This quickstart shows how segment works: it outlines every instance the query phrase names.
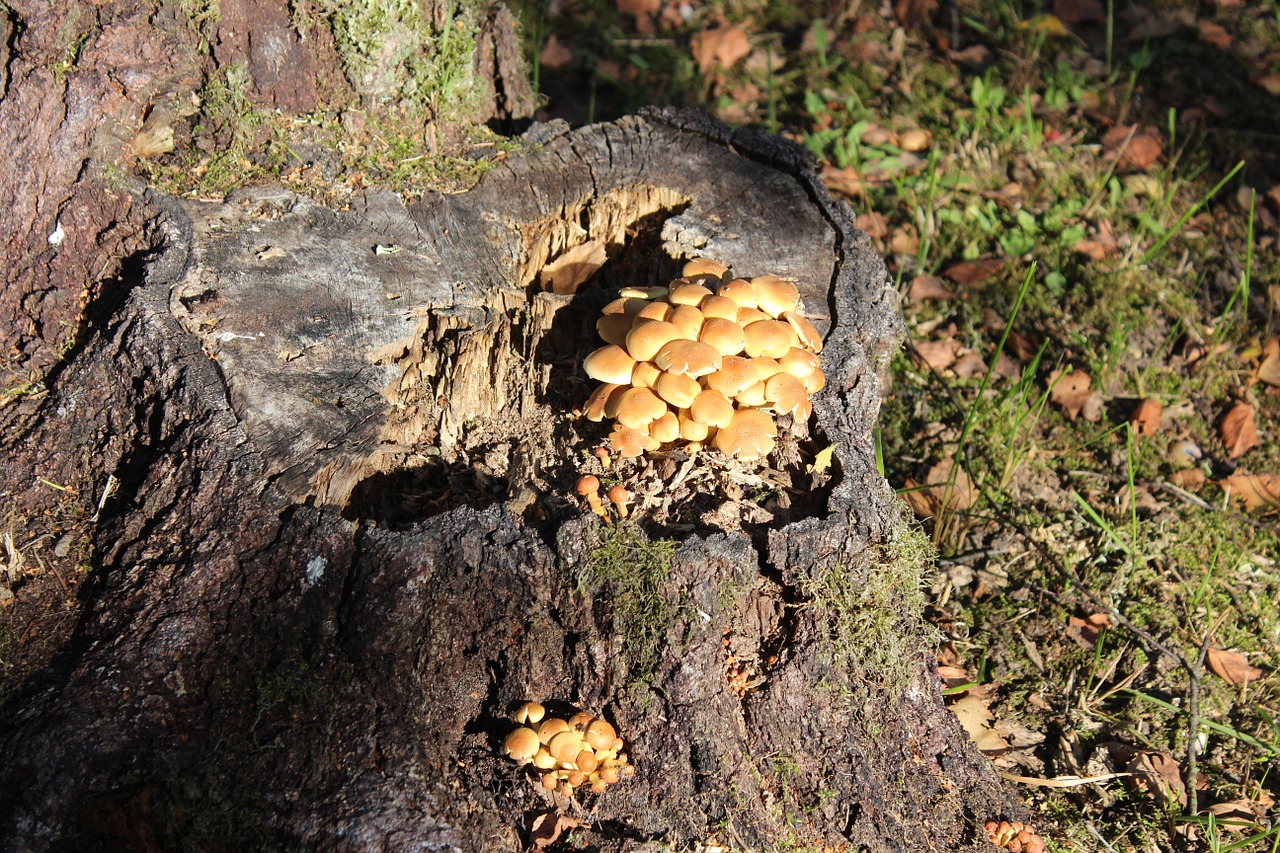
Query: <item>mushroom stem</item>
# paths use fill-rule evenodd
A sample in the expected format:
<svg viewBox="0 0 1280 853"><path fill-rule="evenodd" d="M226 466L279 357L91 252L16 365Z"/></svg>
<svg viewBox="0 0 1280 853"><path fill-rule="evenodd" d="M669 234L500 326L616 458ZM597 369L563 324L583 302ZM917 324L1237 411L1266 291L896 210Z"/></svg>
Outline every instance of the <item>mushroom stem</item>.
<svg viewBox="0 0 1280 853"><path fill-rule="evenodd" d="M610 520L598 494L600 486L598 478L590 474L581 478L577 484L577 490L580 495L585 497L592 511L607 521Z"/></svg>
<svg viewBox="0 0 1280 853"><path fill-rule="evenodd" d="M600 460L603 469L608 470L611 464L611 457L607 448L603 447L599 447L594 451L594 455Z"/></svg>
<svg viewBox="0 0 1280 853"><path fill-rule="evenodd" d="M620 519L624 519L628 517L628 502L630 498L629 492L619 484L610 489L608 496L615 507Z"/></svg>

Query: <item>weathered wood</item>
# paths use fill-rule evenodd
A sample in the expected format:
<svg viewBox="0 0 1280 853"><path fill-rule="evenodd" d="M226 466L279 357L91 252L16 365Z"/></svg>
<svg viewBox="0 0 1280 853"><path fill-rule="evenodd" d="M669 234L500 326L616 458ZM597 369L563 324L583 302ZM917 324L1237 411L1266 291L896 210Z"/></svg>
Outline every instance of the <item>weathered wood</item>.
<svg viewBox="0 0 1280 853"><path fill-rule="evenodd" d="M493 169L473 192L409 206L376 191L338 215L280 191L248 191L220 205L161 203L145 278L67 369L26 436L29 443L98 448L99 472L120 482L95 531L96 576L85 619L48 689L12 704L0 728L2 849L276 848L518 850L534 816L561 808L584 821L579 837L606 850L685 849L714 835L736 849L771 850L788 843L883 850L958 849L978 844L983 819L1019 810L941 702L913 589L893 587L899 518L870 448L880 366L900 334L894 293L867 239L822 189L805 154L774 137L732 132L698 114L655 113L550 137L536 152ZM537 271L569 247L589 238L611 247L601 285L670 275L674 257L697 253L728 260L740 272L794 275L826 335L827 389L815 398L814 439L796 438L796 462L759 480L770 496L761 507L734 493L747 474L723 464L685 476L707 486L692 520L671 504L678 457L632 464L614 471L643 493L648 518L623 545L646 554L644 527L679 538L665 573L603 581L591 573L607 530L575 506L568 491L600 429L567 413L590 389L575 364L589 349L603 286L569 297L538 293ZM628 742L638 776L575 805L554 799L498 753L512 702L554 698L605 714ZM842 654L834 641L846 616L876 618L901 640L893 674ZM831 576L877 595L835 610L819 593ZM625 601L651 605L649 658L628 625ZM819 441L839 445L830 478L803 469ZM754 665L751 689L734 689L726 654Z"/></svg>

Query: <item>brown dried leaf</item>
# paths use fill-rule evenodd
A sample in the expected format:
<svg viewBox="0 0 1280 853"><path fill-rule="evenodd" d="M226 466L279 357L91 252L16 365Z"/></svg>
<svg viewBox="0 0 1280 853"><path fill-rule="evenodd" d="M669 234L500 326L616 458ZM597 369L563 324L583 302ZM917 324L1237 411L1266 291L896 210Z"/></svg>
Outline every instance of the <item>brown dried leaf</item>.
<svg viewBox="0 0 1280 853"><path fill-rule="evenodd" d="M1220 829L1228 832L1257 831L1258 827L1258 819L1265 814L1265 810L1259 811L1257 804L1250 800L1238 800L1230 802L1217 803L1209 806L1206 810L1216 817L1216 826Z"/></svg>
<svg viewBox="0 0 1280 853"><path fill-rule="evenodd" d="M1207 476L1202 468L1194 467L1172 472L1168 478L1172 484L1189 491L1195 491L1207 481Z"/></svg>
<svg viewBox="0 0 1280 853"><path fill-rule="evenodd" d="M1148 398L1141 401L1130 415L1129 422L1138 435L1154 435L1161 429L1161 418L1163 411L1163 404L1157 400Z"/></svg>
<svg viewBox="0 0 1280 853"><path fill-rule="evenodd" d="M943 271L943 276L958 284L965 285L971 285L980 283L992 277L1001 271L1004 265L1001 259L992 258L973 261L962 261L952 265Z"/></svg>
<svg viewBox="0 0 1280 853"><path fill-rule="evenodd" d="M1263 348L1262 357L1254 378L1272 386L1280 386L1280 339L1272 338L1267 341Z"/></svg>
<svg viewBox="0 0 1280 853"><path fill-rule="evenodd" d="M1163 152L1163 143L1158 130L1150 126L1117 125L1105 134L1102 140L1103 150L1109 157L1118 158L1121 167L1137 170L1146 170L1156 163Z"/></svg>
<svg viewBox="0 0 1280 853"><path fill-rule="evenodd" d="M1224 27L1210 20L1204 19L1198 22L1198 41L1222 49L1230 48L1234 39Z"/></svg>
<svg viewBox="0 0 1280 853"><path fill-rule="evenodd" d="M726 24L721 26L695 34L692 41L692 52L702 74L706 75L716 68L729 68L747 56L751 49L746 32L740 27L734 24Z"/></svg>
<svg viewBox="0 0 1280 853"><path fill-rule="evenodd" d="M530 826L530 836L535 848L544 849L557 842L561 835L567 830L578 826L581 822L566 815L553 812L545 812L535 817Z"/></svg>
<svg viewBox="0 0 1280 853"><path fill-rule="evenodd" d="M1090 388L1092 380L1085 371L1077 369L1065 376L1061 376L1062 369L1053 371L1050 377L1052 390L1050 396L1052 402L1062 407L1073 423L1079 416L1086 403L1093 394Z"/></svg>
<svg viewBox="0 0 1280 853"><path fill-rule="evenodd" d="M938 7L938 0L894 0L893 6L894 14L904 28L913 29L929 21Z"/></svg>
<svg viewBox="0 0 1280 853"><path fill-rule="evenodd" d="M1101 0L1054 0L1053 7L1053 13L1066 25L1073 26L1083 23L1096 23L1105 22L1107 17L1105 8Z"/></svg>
<svg viewBox="0 0 1280 853"><path fill-rule="evenodd" d="M902 496L916 515L922 519L932 518L937 514L938 506L937 499L929 492L919 488L921 484L909 478L904 483L904 489Z"/></svg>
<svg viewBox="0 0 1280 853"><path fill-rule="evenodd" d="M641 14L650 14L657 13L661 8L662 4L662 0L615 0L617 9L620 13L636 15Z"/></svg>
<svg viewBox="0 0 1280 853"><path fill-rule="evenodd" d="M967 670L961 666L942 664L938 664L938 674L944 686L950 688L969 683L972 679Z"/></svg>
<svg viewBox="0 0 1280 853"><path fill-rule="evenodd" d="M1270 474L1255 474L1236 472L1219 483L1229 489L1232 497L1239 499L1244 505L1246 511L1267 514L1280 510L1280 475Z"/></svg>
<svg viewBox="0 0 1280 853"><path fill-rule="evenodd" d="M1136 787L1144 789L1162 806L1173 801L1185 806L1188 798L1178 763L1169 754L1146 750L1136 753L1125 769L1132 774L1131 783Z"/></svg>
<svg viewBox="0 0 1280 853"><path fill-rule="evenodd" d="M1001 352L995 363L994 372L998 375L1007 378L1015 378L1021 376L1021 369L1016 362L1005 353Z"/></svg>
<svg viewBox="0 0 1280 853"><path fill-rule="evenodd" d="M958 357L959 343L954 339L948 338L943 340L933 341L924 341L914 344L915 351L928 367L934 370L944 370L954 364Z"/></svg>
<svg viewBox="0 0 1280 853"><path fill-rule="evenodd" d="M1229 684L1238 685L1252 682L1259 679L1265 675L1264 670L1250 664L1245 656L1238 652L1210 647L1208 651L1208 662L1211 670Z"/></svg>
<svg viewBox="0 0 1280 853"><path fill-rule="evenodd" d="M926 483L931 487L928 491L932 492L936 497L939 508L945 511L956 511L968 509L978 500L979 493L966 472L955 465L954 458L948 457L932 467L926 475Z"/></svg>
<svg viewBox="0 0 1280 853"><path fill-rule="evenodd" d="M558 70L564 68L573 60L574 55L572 50L559 42L555 35L551 35L539 53L539 63L542 67L552 70Z"/></svg>
<svg viewBox="0 0 1280 853"><path fill-rule="evenodd" d="M987 368L980 354L972 351L959 357L951 367L956 376L964 378L974 378L986 374Z"/></svg>
<svg viewBox="0 0 1280 853"><path fill-rule="evenodd" d="M1042 339L1014 331L1010 333L1007 342L1007 348L1019 361L1028 362L1039 352Z"/></svg>
<svg viewBox="0 0 1280 853"><path fill-rule="evenodd" d="M1261 441L1256 430L1253 407L1245 402L1237 402L1222 418L1219 424L1219 433L1227 449L1228 457L1233 460L1240 458L1249 450L1260 445Z"/></svg>
<svg viewBox="0 0 1280 853"><path fill-rule="evenodd" d="M970 691L948 706L956 715L960 723L980 750L989 755L1002 753L1008 750L1009 745L991 725L995 719L986 702L977 693Z"/></svg>
<svg viewBox="0 0 1280 853"><path fill-rule="evenodd" d="M1252 82L1264 90L1269 94L1275 96L1280 96L1280 73L1272 73L1254 79Z"/></svg>
<svg viewBox="0 0 1280 853"><path fill-rule="evenodd" d="M1088 649L1093 649L1102 630L1111 627L1112 623L1108 614L1104 613L1095 613L1083 619L1071 616L1066 631L1067 636L1083 648Z"/></svg>
<svg viewBox="0 0 1280 853"><path fill-rule="evenodd" d="M539 275L539 280L543 290L559 294L573 294L581 284L588 280L608 260L603 241L599 240L590 240L568 250L542 270Z"/></svg>
<svg viewBox="0 0 1280 853"><path fill-rule="evenodd" d="M889 231L887 222L882 214L875 212L862 214L857 217L855 223L857 227L865 232L871 237L876 239L880 239L888 235Z"/></svg>
<svg viewBox="0 0 1280 853"><path fill-rule="evenodd" d="M933 276L916 276L911 281L907 296L910 301L917 302L933 300L946 300L955 298L955 294L947 289L940 278Z"/></svg>
<svg viewBox="0 0 1280 853"><path fill-rule="evenodd" d="M859 171L851 167L837 168L830 166L824 166L821 175L824 183L829 190L834 193L851 197L859 197L865 194L867 183Z"/></svg>

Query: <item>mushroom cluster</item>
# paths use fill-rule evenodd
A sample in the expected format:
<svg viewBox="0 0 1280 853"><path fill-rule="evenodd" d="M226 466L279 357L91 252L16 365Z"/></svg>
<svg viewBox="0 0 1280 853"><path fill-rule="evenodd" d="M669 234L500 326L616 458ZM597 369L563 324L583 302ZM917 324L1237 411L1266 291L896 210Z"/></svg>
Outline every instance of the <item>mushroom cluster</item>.
<svg viewBox="0 0 1280 853"><path fill-rule="evenodd" d="M603 793L608 786L634 774L634 768L623 751L624 742L608 722L585 712L580 712L566 719L546 715L546 709L540 703L530 702L521 706L513 716L521 725L509 734L504 743L504 753L521 766L531 763L542 772L541 783L544 788L568 795L577 787L588 785L594 793Z"/></svg>
<svg viewBox="0 0 1280 853"><path fill-rule="evenodd" d="M1014 853L1045 853L1045 840L1036 833L1033 827L1020 822L988 821L985 825L990 843Z"/></svg>
<svg viewBox="0 0 1280 853"><path fill-rule="evenodd" d="M821 335L801 313L798 287L772 274L749 279L732 278L725 263L699 258L685 264L681 276L662 288L623 288L618 298L604 307L596 329L607 345L589 354L583 362L587 375L603 383L590 395L583 412L590 421L615 420L609 439L615 453L629 459L682 439L693 452L708 442L724 454L751 461L767 455L774 447L777 432L773 415L788 415L805 422L812 412L809 396L826 384L820 365Z"/></svg>

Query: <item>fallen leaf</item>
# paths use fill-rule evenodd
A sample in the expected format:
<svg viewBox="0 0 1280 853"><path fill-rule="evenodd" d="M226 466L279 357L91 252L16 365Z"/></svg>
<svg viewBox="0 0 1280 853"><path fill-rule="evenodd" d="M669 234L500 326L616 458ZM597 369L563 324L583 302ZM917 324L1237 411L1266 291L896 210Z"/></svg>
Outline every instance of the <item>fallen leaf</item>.
<svg viewBox="0 0 1280 853"><path fill-rule="evenodd" d="M1207 476L1203 470L1197 467L1172 472L1169 476L1169 482L1176 486L1190 491L1194 491L1204 484L1207 480Z"/></svg>
<svg viewBox="0 0 1280 853"><path fill-rule="evenodd" d="M938 0L896 0L893 4L894 14L904 28L913 29L929 21L938 7Z"/></svg>
<svg viewBox="0 0 1280 853"><path fill-rule="evenodd" d="M1040 349L1043 340L1015 331L1010 333L1007 342L1007 347L1019 361L1027 362L1034 358Z"/></svg>
<svg viewBox="0 0 1280 853"><path fill-rule="evenodd" d="M956 376L963 378L973 378L984 375L987 369L985 364L980 354L976 352L970 352L960 356L952 366L952 370Z"/></svg>
<svg viewBox="0 0 1280 853"><path fill-rule="evenodd" d="M943 684L946 688L951 688L966 684L973 680L966 669L962 667L953 665L938 664L938 674Z"/></svg>
<svg viewBox="0 0 1280 853"><path fill-rule="evenodd" d="M1233 44L1233 37L1225 28L1218 24L1206 19L1198 22L1198 41L1222 49L1228 49Z"/></svg>
<svg viewBox="0 0 1280 853"><path fill-rule="evenodd" d="M1254 474L1237 472L1218 482L1230 491L1231 496L1241 501L1248 512L1259 512L1267 514L1280 510L1280 475L1270 474Z"/></svg>
<svg viewBox="0 0 1280 853"><path fill-rule="evenodd" d="M956 295L947 289L940 278L933 276L916 276L911 281L907 295L908 299L913 302L953 299Z"/></svg>
<svg viewBox="0 0 1280 853"><path fill-rule="evenodd" d="M1150 126L1116 125L1103 136L1102 143L1104 154L1112 158L1118 158L1120 166L1136 170L1146 170L1156 163L1163 152L1163 143L1158 130Z"/></svg>
<svg viewBox="0 0 1280 853"><path fill-rule="evenodd" d="M551 35L540 51L538 60L541 67L553 70L559 70L567 66L574 58L573 50L559 42L555 35Z"/></svg>
<svg viewBox="0 0 1280 853"><path fill-rule="evenodd" d="M899 146L902 150L910 152L917 152L925 150L932 144L932 138L928 131L918 128L913 128L903 131L899 136Z"/></svg>
<svg viewBox="0 0 1280 853"><path fill-rule="evenodd" d="M993 258L974 261L962 261L952 265L942 272L943 276L958 284L965 285L971 285L980 283L994 276L1003 269L1003 260Z"/></svg>
<svg viewBox="0 0 1280 853"><path fill-rule="evenodd" d="M932 518L937 512L936 502L928 492L919 488L921 484L908 477L904 483L903 490L901 494L917 517L923 519Z"/></svg>
<svg viewBox="0 0 1280 853"><path fill-rule="evenodd" d="M633 15L650 13L656 13L661 10L662 0L615 0L617 9L620 13Z"/></svg>
<svg viewBox="0 0 1280 853"><path fill-rule="evenodd" d="M1273 96L1280 96L1280 73L1274 73L1255 78L1252 82Z"/></svg>
<svg viewBox="0 0 1280 853"><path fill-rule="evenodd" d="M1261 669L1249 663L1246 657L1238 652L1210 647L1208 651L1208 662L1211 670L1229 684L1238 685L1252 682L1264 676L1265 672Z"/></svg>
<svg viewBox="0 0 1280 853"><path fill-rule="evenodd" d="M1053 12L1061 21L1069 26L1073 26L1083 23L1100 23L1105 22L1107 18L1106 9L1101 0L1054 0L1053 7Z"/></svg>
<svg viewBox="0 0 1280 853"><path fill-rule="evenodd" d="M856 226L873 238L880 239L888 235L889 231L887 222L882 214L875 212L858 215L855 221Z"/></svg>
<svg viewBox="0 0 1280 853"><path fill-rule="evenodd" d="M590 240L566 251L554 261L543 268L539 275L539 280L543 290L558 294L573 294L581 284L588 280L608 260L603 241L599 240Z"/></svg>
<svg viewBox="0 0 1280 853"><path fill-rule="evenodd" d="M928 491L935 495L940 509L953 512L968 509L978 500L979 493L966 472L957 466L952 457L948 457L931 467L926 476L926 484L931 487Z"/></svg>
<svg viewBox="0 0 1280 853"><path fill-rule="evenodd" d="M1219 433L1227 449L1228 457L1233 460L1240 458L1249 450L1260 445L1261 441L1256 430L1253 407L1244 402L1237 402L1222 418L1219 424Z"/></svg>
<svg viewBox="0 0 1280 853"><path fill-rule="evenodd" d="M566 815L550 812L544 812L534 818L530 826L530 836L535 848L543 849L555 843L565 831L579 825L579 821Z"/></svg>
<svg viewBox="0 0 1280 853"><path fill-rule="evenodd" d="M1263 348L1262 357L1258 367L1254 374L1254 378L1272 386L1280 386L1280 339L1272 338L1267 341Z"/></svg>
<svg viewBox="0 0 1280 853"><path fill-rule="evenodd" d="M1169 754L1146 750L1141 750L1131 759L1125 769L1132 774L1129 781L1132 787L1145 789L1162 808L1165 804L1175 801L1179 804L1185 806L1187 801L1187 794L1178 763Z"/></svg>
<svg viewBox="0 0 1280 853"><path fill-rule="evenodd" d="M919 249L920 239L910 227L901 227L893 230L890 239L889 248L891 253L899 255L916 255Z"/></svg>
<svg viewBox="0 0 1280 853"><path fill-rule="evenodd" d="M1095 613L1083 619L1076 617L1070 617L1066 632L1067 636L1083 648L1088 649L1093 649L1102 630L1111 627L1112 623L1108 614L1104 613Z"/></svg>
<svg viewBox="0 0 1280 853"><path fill-rule="evenodd" d="M948 706L956 715L961 725L981 751L989 755L1002 753L1008 750L1008 744L992 726L994 717L985 701L974 692L967 692Z"/></svg>
<svg viewBox="0 0 1280 853"><path fill-rule="evenodd" d="M1141 401L1130 415L1129 422L1138 435L1154 435L1160 430L1163 405L1159 400L1148 398Z"/></svg>
<svg viewBox="0 0 1280 853"><path fill-rule="evenodd" d="M1092 392L1086 399L1079 415L1089 422L1095 423L1101 420L1104 410L1105 402L1102 396L1096 392Z"/></svg>
<svg viewBox="0 0 1280 853"><path fill-rule="evenodd" d="M1229 832L1255 831L1259 829L1259 818L1265 814L1265 809L1261 815L1256 804L1249 800L1238 800L1230 802L1218 803L1209 806L1206 810L1216 817L1216 826L1221 830Z"/></svg>
<svg viewBox="0 0 1280 853"><path fill-rule="evenodd" d="M721 26L695 34L692 40L692 52L702 74L706 75L716 68L729 68L747 56L751 49L747 35L742 28L734 24L726 24Z"/></svg>
<svg viewBox="0 0 1280 853"><path fill-rule="evenodd" d="M959 343L955 339L949 338L937 341L924 341L914 344L915 351L929 368L940 371L949 368L958 358Z"/></svg>
<svg viewBox="0 0 1280 853"><path fill-rule="evenodd" d="M1001 352L995 363L994 372L998 375L1007 378L1015 378L1020 376L1022 371L1016 362L1003 352Z"/></svg>
<svg viewBox="0 0 1280 853"><path fill-rule="evenodd" d="M949 53L950 58L957 63L976 69L984 68L991 60L992 56L990 49L982 44L975 44Z"/></svg>
<svg viewBox="0 0 1280 853"><path fill-rule="evenodd" d="M851 197L859 197L865 194L867 183L860 172L852 167L840 168L825 166L822 170L821 174L824 184L831 192Z"/></svg>
<svg viewBox="0 0 1280 853"><path fill-rule="evenodd" d="M1093 394L1090 388L1092 380L1085 371L1077 369L1062 377L1063 369L1054 371L1050 376L1051 392L1050 397L1051 401L1062 407L1072 422L1076 421L1086 403Z"/></svg>

